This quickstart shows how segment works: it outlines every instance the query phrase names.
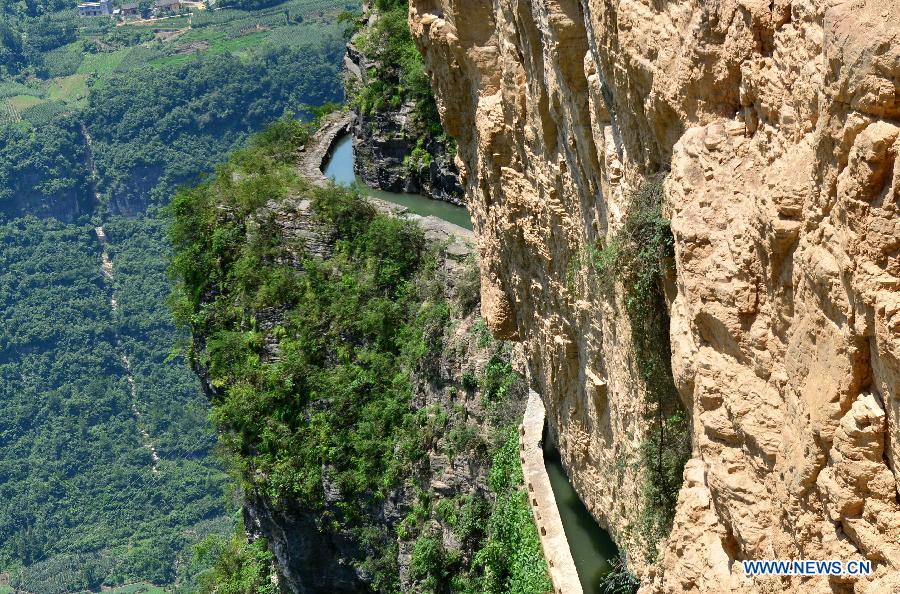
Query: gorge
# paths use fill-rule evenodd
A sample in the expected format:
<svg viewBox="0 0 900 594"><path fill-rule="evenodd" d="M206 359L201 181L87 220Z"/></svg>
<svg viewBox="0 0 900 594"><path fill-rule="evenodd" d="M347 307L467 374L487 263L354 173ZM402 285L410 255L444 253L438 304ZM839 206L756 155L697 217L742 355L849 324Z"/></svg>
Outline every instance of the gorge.
<svg viewBox="0 0 900 594"><path fill-rule="evenodd" d="M894 0L228 0L178 3L177 14L158 15L143 1L131 17L80 19L73 0L31 0L0 5L0 527L0 594L285 594L777 594L900 594L900 5ZM870 563L869 573L751 575L742 562L778 559Z"/></svg>
<svg viewBox="0 0 900 594"><path fill-rule="evenodd" d="M543 396L566 470L590 511L611 533L642 581L642 592L893 592L900 589L900 505L898 501L900 346L900 167L898 157L900 99L900 21L894 4L884 0L845 3L810 0L700 2L412 0L408 18L431 78L444 127L454 137L481 261L482 313L495 336L523 344L529 384ZM689 459L677 479L671 531L655 519L646 453L654 443L649 427L690 437ZM874 571L869 576L749 577L741 570L740 559L871 559ZM662 401L669 388L649 384L641 353L649 327L633 324L640 311L652 313L667 340L656 354L678 395ZM633 238L660 241L648 275L633 267L643 254L628 247ZM634 308L638 292L659 286L658 310ZM652 411L671 410L664 418L646 418L648 395Z"/></svg>
<svg viewBox="0 0 900 594"><path fill-rule="evenodd" d="M600 594L603 579L611 570L610 562L617 558L618 552L607 533L598 526L578 497L567 478L558 453L549 434L532 438L536 445L539 438L544 447L538 449L544 460L540 472L545 473L555 496L554 501L547 503L558 508L561 522L556 528L562 537L561 546L570 549L575 566L569 577L580 581L584 592L588 594ZM407 193L392 193L368 188L353 173L354 158L352 138L348 135L339 139L332 148L323 169L323 173L338 184L347 185L355 184L367 196L396 205L415 215L433 217L467 228L471 228L471 221L465 209L434 199ZM542 544L545 550L550 543L542 536Z"/></svg>
<svg viewBox="0 0 900 594"><path fill-rule="evenodd" d="M900 248L898 137L899 22L885 1L868 0L851 5L809 0L764 4L739 0L712 5L698 2L488 1L416 0L409 5L409 26L422 55L444 129L457 145L456 163L472 219L484 326L495 338L513 343L508 360L542 399L563 469L592 517L609 533L645 592L892 592L900 588L900 506L897 495ZM872 561L869 575L748 576L741 560L798 558ZM403 573L403 588L456 590L448 573ZM390 97L362 93L362 102Z"/></svg>

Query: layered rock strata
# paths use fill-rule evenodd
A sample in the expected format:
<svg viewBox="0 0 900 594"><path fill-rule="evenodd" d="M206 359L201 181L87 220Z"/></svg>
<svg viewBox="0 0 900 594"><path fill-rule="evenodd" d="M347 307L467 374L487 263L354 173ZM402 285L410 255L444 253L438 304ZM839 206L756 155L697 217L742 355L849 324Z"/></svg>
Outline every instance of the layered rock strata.
<svg viewBox="0 0 900 594"><path fill-rule="evenodd" d="M460 170L482 261L482 311L494 334L524 343L530 380L542 397L572 483L593 514L627 551L646 592L900 592L900 157L900 12L893 0L796 0L703 2L699 0L411 0L410 24L430 71L445 128L458 141ZM673 531L652 565L632 535L639 503L642 391L635 368L621 297L605 298L596 269L583 265L584 255L618 230L642 178L665 171L665 209L675 237L675 274L669 286L673 377L692 421L693 459L686 465ZM774 558L871 560L871 576L747 578L739 560Z"/></svg>

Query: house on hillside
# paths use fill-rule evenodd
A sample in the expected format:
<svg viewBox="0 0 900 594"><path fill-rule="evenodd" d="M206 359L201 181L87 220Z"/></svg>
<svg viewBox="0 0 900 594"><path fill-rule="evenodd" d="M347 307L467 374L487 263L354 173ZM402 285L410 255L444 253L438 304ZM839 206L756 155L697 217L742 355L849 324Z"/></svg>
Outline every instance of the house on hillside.
<svg viewBox="0 0 900 594"><path fill-rule="evenodd" d="M79 17L88 17L111 16L113 12L111 4L111 0L99 0L97 1L91 1L83 2L78 5L78 9Z"/></svg>
<svg viewBox="0 0 900 594"><path fill-rule="evenodd" d="M154 11L156 15L160 15L179 12L181 8L181 4L180 0L157 0L154 4Z"/></svg>
<svg viewBox="0 0 900 594"><path fill-rule="evenodd" d="M139 7L138 3L135 2L131 3L127 3L122 5L120 9L120 13L123 18L135 17L140 15Z"/></svg>

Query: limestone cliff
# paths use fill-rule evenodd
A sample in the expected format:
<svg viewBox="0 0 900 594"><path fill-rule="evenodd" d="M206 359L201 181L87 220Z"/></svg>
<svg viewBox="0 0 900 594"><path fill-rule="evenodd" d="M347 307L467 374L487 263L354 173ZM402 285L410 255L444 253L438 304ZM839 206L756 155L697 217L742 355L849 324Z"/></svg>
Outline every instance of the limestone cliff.
<svg viewBox="0 0 900 594"><path fill-rule="evenodd" d="M900 257L900 13L894 0L829 1L825 0L621 0L412 0L409 21L431 76L445 129L459 141L458 160L482 260L482 311L495 335L524 342L531 384L541 394L575 486L596 518L617 538L642 576L644 592L900 592ZM597 270L579 265L580 258L619 230L642 179L664 171L664 208L674 234L675 270L667 285L673 378L690 417L693 456L686 466L673 529L655 564L630 536L638 508L641 469L635 464L642 435L642 386L635 368L620 287L608 298ZM866 578L747 578L738 561L769 558L870 559L875 571Z"/></svg>

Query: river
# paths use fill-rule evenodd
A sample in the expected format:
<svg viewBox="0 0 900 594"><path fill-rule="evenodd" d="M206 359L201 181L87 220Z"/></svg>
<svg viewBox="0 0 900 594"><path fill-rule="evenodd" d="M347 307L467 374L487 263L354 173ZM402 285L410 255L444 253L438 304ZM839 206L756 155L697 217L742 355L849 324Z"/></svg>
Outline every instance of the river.
<svg viewBox="0 0 900 594"><path fill-rule="evenodd" d="M339 184L346 185L356 184L362 193L396 204L406 207L411 212L424 216L432 215L467 229L472 230L471 219L466 209L442 201L430 199L418 194L388 192L369 188L354 174L353 165L352 135L348 134L339 140L335 145L330 159L323 170L324 174Z"/></svg>

